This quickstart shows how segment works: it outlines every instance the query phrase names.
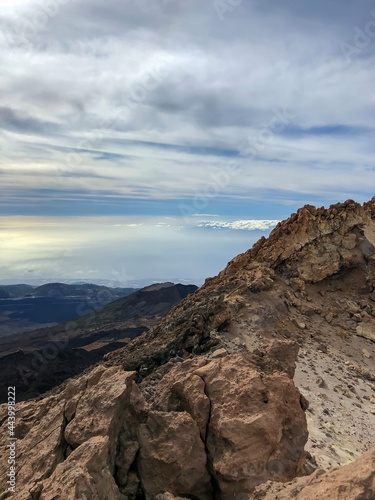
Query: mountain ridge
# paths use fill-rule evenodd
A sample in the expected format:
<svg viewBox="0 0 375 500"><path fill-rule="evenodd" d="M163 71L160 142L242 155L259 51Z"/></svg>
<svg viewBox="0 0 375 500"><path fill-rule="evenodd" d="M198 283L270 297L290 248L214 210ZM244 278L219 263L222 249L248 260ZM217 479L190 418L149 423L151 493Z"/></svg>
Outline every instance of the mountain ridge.
<svg viewBox="0 0 375 500"><path fill-rule="evenodd" d="M0 286L0 322L1 328L0 339L8 335L13 335L63 322L72 320L84 313L80 311L94 310L110 302L128 295L137 290L130 288L111 288L89 284L79 285L70 285L63 283L49 283L38 287L27 285L10 285Z"/></svg>
<svg viewBox="0 0 375 500"><path fill-rule="evenodd" d="M267 239L263 238L248 251L232 259L224 270L176 305L162 321L124 347L105 355L103 361L37 399L19 404L18 421L20 470L18 478L24 493L20 500L65 498L69 500L138 500L171 500L175 498L266 500L281 498L310 499L317 491L324 499L371 500L375 493L375 458L373 449L375 430L375 336L375 198L361 206L351 200L325 209L307 205L277 226ZM36 437L42 437L29 464L22 455ZM7 431L3 424L0 437Z"/></svg>
<svg viewBox="0 0 375 500"><path fill-rule="evenodd" d="M312 421L308 450L316 455L321 466L344 465L366 450L366 442L375 431L373 391L369 385L375 381L373 366L374 351L375 311L371 297L375 289L374 249L375 237L375 197L363 206L350 200L327 209L305 206L273 230L268 239L262 238L248 251L232 259L218 276L206 280L203 286L173 309L161 323L124 348L104 356L107 367L119 364L126 370L136 370L139 382L146 386L148 378L153 379L153 373L175 356L201 355L219 347L230 353L261 348L264 343L277 339L292 338L299 343L301 350L297 372L299 386L307 398L314 397L320 413L329 409L326 401L311 395L312 386L324 396L324 392L315 381L329 377L343 400L336 402L344 407L336 416L344 421L343 428L349 430L351 426L350 410L345 400L350 398L351 391L341 382L347 378L347 386L359 386L356 397L358 404L367 409L365 415L358 414L358 440L353 448L341 435L324 436L329 430L322 429L321 414L308 414ZM344 366L344 378L338 369L331 375L326 373L331 367L333 358L339 367ZM314 381L312 385L306 371L313 374ZM152 399L152 392L144 397Z"/></svg>
<svg viewBox="0 0 375 500"><path fill-rule="evenodd" d="M338 230L344 221L351 229L364 222L362 215L358 216L357 211L363 211L365 221L373 223L373 219L375 212L375 197L370 201L362 206L352 200L348 200L344 203L332 205L328 210L323 208L317 209L310 205L306 205L288 219L279 223L272 231L267 239L263 237L250 249L246 252L237 256L229 262L225 269L213 278L207 278L204 283L191 298L184 301L171 311L169 315L165 318L164 323L171 322L171 317L178 314L188 308L190 302L199 302L199 296L214 290L213 296L218 297L222 289L228 284L226 280L235 278L237 289L232 284L230 292L240 293L246 290L255 293L268 289L274 278L274 269L293 256L293 251L300 251L319 237L328 235ZM321 280L328 276L336 273L339 269L337 259L342 257L342 267L357 264L344 252L343 256L336 252L334 260L330 254L328 259L323 255L323 261L328 261L326 269L318 258L314 264L322 267L320 276L315 275L313 270L299 269L296 262L292 262L296 268L286 270L290 278L303 278L305 282ZM213 328L222 328L229 318L224 317L230 313L224 306L220 316L213 321ZM318 228L309 235L309 227L314 228L314 221L327 226L322 234ZM151 330L147 335L151 338L157 336L154 332L161 331L164 325L158 325L155 330ZM286 242L294 232L292 245ZM222 302L231 303L230 298ZM375 252L371 250L371 258ZM240 276L234 276L240 271ZM348 218L348 213L353 216ZM372 237L375 241L375 233ZM372 273L371 279L375 279ZM334 218L339 219L331 222ZM309 257L303 254L304 258Z"/></svg>
<svg viewBox="0 0 375 500"><path fill-rule="evenodd" d="M0 339L1 361L0 373L2 382L0 386L5 396L6 381L10 379L18 386L18 398L31 397L50 389L65 379L74 375L101 360L104 354L122 346L153 326L163 318L172 307L196 289L196 285L185 285L168 283L154 284L111 302L100 308L76 319L48 328L39 329L21 334L14 338Z"/></svg>

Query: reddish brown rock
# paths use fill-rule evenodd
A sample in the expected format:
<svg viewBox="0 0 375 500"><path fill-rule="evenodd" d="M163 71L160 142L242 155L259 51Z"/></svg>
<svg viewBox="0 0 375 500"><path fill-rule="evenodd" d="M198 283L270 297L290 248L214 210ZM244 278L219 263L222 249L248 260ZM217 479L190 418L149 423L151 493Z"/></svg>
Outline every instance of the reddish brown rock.
<svg viewBox="0 0 375 500"><path fill-rule="evenodd" d="M210 412L210 401L205 392L205 384L202 378L194 373L194 370L208 362L205 358L197 358L197 359L185 362L177 368L172 370L166 375L158 386L154 401L153 407L158 410L165 411L186 411L192 416L198 427L203 441L206 437L206 433Z"/></svg>
<svg viewBox="0 0 375 500"><path fill-rule="evenodd" d="M273 483L268 483L258 488L254 494L249 499L254 500L321 500L373 500L375 497L375 448L373 448L352 464L340 468L336 468L328 471L318 470L310 476L297 479L291 483L285 485Z"/></svg>
<svg viewBox="0 0 375 500"><path fill-rule="evenodd" d="M130 405L135 413L140 410L137 406L141 406L139 391L133 384L134 373L125 372L119 367L107 369L103 366L99 366L88 374L69 382L63 391L37 402L25 402L17 405L16 426L17 445L16 452L16 475L17 493L19 500L33 500L40 497L41 500L74 499L83 499L114 500L119 498L120 493L113 476L115 472L115 458L118 441L118 435L123 428L127 410ZM0 442L4 444L0 458L0 470L5 473L0 475L1 499L8 498L10 494L7 490L6 480L7 460L5 444L7 440L8 432L5 419L0 429Z"/></svg>
<svg viewBox="0 0 375 500"><path fill-rule="evenodd" d="M207 437L207 447L212 470L223 496L228 498L242 492L251 491L258 484L272 478L283 481L291 479L301 472L304 458L304 446L307 440L307 428L305 416L300 404L300 394L289 377L285 374L264 375L249 362L248 354L231 356L208 364L196 371L205 381L206 386L205 390L211 402L211 414Z"/></svg>
<svg viewBox="0 0 375 500"><path fill-rule="evenodd" d="M18 469L18 500L47 500L89 498L96 500L135 500L144 496L149 500L176 497L238 499L249 499L257 487L255 498L308 500L313 497L332 499L372 498L374 488L372 472L361 461L346 469L315 474L286 485L270 481L289 481L303 472L304 449L307 433L304 411L308 405L291 380L293 376L312 405L308 414L311 458L327 467L339 460L353 460L373 437L372 394L374 343L370 340L374 306L369 297L375 287L375 203L374 199L363 207L350 201L324 210L307 206L277 226L268 239L263 238L250 250L232 260L225 270L176 307L158 326L116 352L108 354L104 363L42 399L17 405ZM0 406L0 487L5 490L6 456L3 451L7 433L5 408ZM296 369L297 343L303 347ZM373 471L373 455L365 457Z"/></svg>
<svg viewBox="0 0 375 500"><path fill-rule="evenodd" d="M175 495L192 495L203 500L212 498L212 491L209 477L206 467L207 459L204 445L200 437L199 430L196 424L189 414L185 412L163 412L151 411L148 416L147 422L140 427L139 440L140 447L139 470L144 490L150 499L159 494L167 491Z"/></svg>
<svg viewBox="0 0 375 500"><path fill-rule="evenodd" d="M39 500L54 500L58 499L71 500L100 500L104 499L109 500L118 500L119 496L119 491L113 477L113 470L111 471L109 467L109 441L108 437L98 436L90 439L84 443L71 453L68 458L57 466L53 474L48 480L44 481L43 486Z"/></svg>
<svg viewBox="0 0 375 500"><path fill-rule="evenodd" d="M224 358L210 361L203 358L185 362L170 371L160 383L155 396L155 407L167 411L188 411L200 429L202 436L206 436L205 444L207 449L209 470L223 498L233 498L241 492L251 492L256 485L271 478L283 481L291 479L301 472L304 459L304 445L307 439L307 429L305 417L300 401L300 395L288 375L279 371L272 374L271 367L290 371L294 364L297 351L293 342L286 342L269 349L262 359L249 353L238 355L229 355ZM291 354L284 363L276 358L285 348ZM259 365L264 362L268 367L270 375L263 374ZM190 393L194 401L200 402L198 409L189 398ZM165 490L177 494L183 494L182 490L173 492L165 486ZM178 450L179 442L174 444L174 450ZM202 433L202 428L205 423L206 431Z"/></svg>
<svg viewBox="0 0 375 500"><path fill-rule="evenodd" d="M366 321L363 321L357 326L356 331L357 335L358 335L374 342L375 342L375 320L371 319L367 319Z"/></svg>
<svg viewBox="0 0 375 500"><path fill-rule="evenodd" d="M67 442L74 448L94 436L108 436L112 444L118 435L122 413L129 400L135 373L124 372L120 367L114 367L106 370L101 366L90 374L87 383L87 388L79 400L75 413L75 418L67 425L64 435Z"/></svg>
<svg viewBox="0 0 375 500"><path fill-rule="evenodd" d="M142 376L146 376L162 363L174 356L193 351L197 354L205 353L213 339L212 334L227 330L238 320L238 311L244 303L250 309L254 297L262 295L269 310L273 312L274 321L268 316L259 311L259 307L255 302L253 316L259 318L257 326L263 331L278 328L278 317L285 306L285 297L289 287L296 285L300 294L307 294L306 287L352 269L366 270L369 280L368 287L370 292L374 289L375 277L375 198L362 206L350 200L332 206L328 209L306 205L288 219L279 223L267 239L263 237L248 251L235 257L218 276L208 279L202 287L183 301L156 327L122 349L107 355L107 365L122 364L126 370L142 370ZM304 328L295 327L305 334L309 327L305 320L298 315L294 318ZM300 300L296 299L295 304L306 305ZM284 279L290 279L289 284Z"/></svg>
<svg viewBox="0 0 375 500"><path fill-rule="evenodd" d="M276 341L266 347L263 353L261 352L260 366L264 372L269 374L275 371L279 371L287 373L290 378L293 378L295 373L296 363L299 348L297 343L293 341Z"/></svg>
<svg viewBox="0 0 375 500"><path fill-rule="evenodd" d="M20 492L25 488L27 492L32 485L41 481L52 474L58 463L63 460L64 455L63 446L64 406L64 401L54 401L53 407L47 402L40 405L46 412L37 412L40 419L34 422L34 426L29 428L29 431L23 439L19 438L16 443L16 481L17 487ZM0 467L2 474L0 476L0 491L5 492L8 490L6 482L7 478L6 474L9 470L7 459L8 429L4 424L0 431L2 440L0 463ZM26 419L30 416L27 414Z"/></svg>

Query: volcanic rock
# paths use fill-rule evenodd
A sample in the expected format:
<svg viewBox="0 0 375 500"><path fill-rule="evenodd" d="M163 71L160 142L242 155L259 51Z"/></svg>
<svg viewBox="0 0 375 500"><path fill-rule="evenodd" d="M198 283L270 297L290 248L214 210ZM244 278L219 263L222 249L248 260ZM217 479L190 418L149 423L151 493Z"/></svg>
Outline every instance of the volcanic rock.
<svg viewBox="0 0 375 500"><path fill-rule="evenodd" d="M256 485L270 479L289 480L301 473L305 457L304 446L307 439L307 426L299 392L277 358L283 350L291 353L283 365L288 373L297 353L294 343L287 340L263 352L236 354L213 360L203 357L187 360L177 365L162 378L156 388L153 405L149 408L134 381L135 372L126 372L120 367L98 366L87 374L70 381L62 391L36 402L20 403L17 415L17 487L23 500L89 499L110 500L123 498L136 499L140 491L151 499L166 492L176 496L190 496L204 500L215 498L231 498L240 493L250 493ZM5 419L0 431L2 444L7 440L7 427ZM4 473L0 479L4 499L9 497L6 491L6 477ZM4 452L0 458L1 470L6 470L6 456Z"/></svg>
<svg viewBox="0 0 375 500"><path fill-rule="evenodd" d="M306 448L323 468L346 464L359 457L373 440L375 429L371 402L365 403L360 412L343 394L347 383L356 385L358 394L370 397L371 392L366 384L367 380L375 380L374 366L371 361L375 355L371 312L373 307L372 295L375 289L375 198L362 206L350 200L344 203L333 205L328 209L305 206L273 230L268 239L262 238L248 251L235 257L217 277L207 279L203 286L173 309L160 324L124 348L106 355L107 366L120 364L127 370L137 370L138 380L147 400L152 400L153 389L148 382L168 369L169 360L178 357L215 355L212 346L216 342L230 354L251 350L262 349L274 339L293 339L307 352L306 356L297 358L295 382L311 405L307 414L310 437ZM334 427L329 437L318 416L328 404ZM325 379L326 386L320 387L315 381ZM356 432L352 432L353 418L356 423ZM343 390L333 391L340 384Z"/></svg>
<svg viewBox="0 0 375 500"><path fill-rule="evenodd" d="M375 448L373 448L352 464L325 472L319 469L310 476L299 478L292 482L285 485L270 482L258 488L256 492L252 495L249 500L312 500L320 499L329 500L373 500L375 496Z"/></svg>
<svg viewBox="0 0 375 500"><path fill-rule="evenodd" d="M350 200L326 209L306 206L276 227L268 239L262 238L252 249L234 258L217 277L207 279L203 286L176 306L162 322L123 348L106 355L103 363L35 400L17 404L17 470L18 500L82 499L119 500L191 498L200 499L288 499L307 500L311 498L356 500L375 498L374 475L374 450L355 461L374 444L375 427L374 412L374 369L375 343L372 337L373 297L375 287L375 198L362 206ZM0 474L1 500L11 496L6 490L7 406L0 407Z"/></svg>

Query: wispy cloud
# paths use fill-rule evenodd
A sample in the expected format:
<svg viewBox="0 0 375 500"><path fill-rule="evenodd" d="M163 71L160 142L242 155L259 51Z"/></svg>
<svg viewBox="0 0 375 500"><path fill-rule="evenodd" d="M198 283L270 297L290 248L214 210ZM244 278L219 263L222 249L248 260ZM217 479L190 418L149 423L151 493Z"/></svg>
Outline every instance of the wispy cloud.
<svg viewBox="0 0 375 500"><path fill-rule="evenodd" d="M308 4L290 0L281 3L269 0L267 10L261 2L243 2L220 20L212 2L172 2L144 0L124 3L119 0L108 0L105 6L98 0L45 2L59 8L45 14L47 21L41 30L35 25L45 4L31 0L6 4L2 13L0 44L0 69L2 74L0 104L0 159L6 167L6 175L0 189L3 201L11 188L32 192L41 188L55 190L56 205L66 198L65 191L102 192L107 204L109 196L176 200L176 214L180 201L198 196L239 152L238 145L245 140L256 146L260 136L263 140L255 159L243 157L242 175L233 177L215 196L227 208L238 199L257 199L259 192L289 191L289 199L309 202L322 196L327 203L346 197L370 197L375 178L372 168L375 149L373 139L375 103L373 97L374 59L370 38L367 49L354 53L352 64L348 65L340 47L343 42L354 43L355 26L365 27L371 19L372 1L364 0L359 7L350 2L332 2L329 7L323 0ZM293 119L283 130L267 138L267 127L276 111L286 109ZM113 197L112 209L122 213L124 209ZM355 173L365 168L367 179ZM194 211L212 212L205 207Z"/></svg>
<svg viewBox="0 0 375 500"><path fill-rule="evenodd" d="M374 8L372 0L358 2L317 0L309 3L296 0L241 1L221 19L212 1L118 0L50 0L5 0L0 17L0 213L9 216L50 215L59 228L57 219L83 217L79 231L67 229L39 236L33 251L14 240L6 258L14 274L30 268L34 273L78 273L96 269L102 277L109 269L111 260L119 265L124 254L135 272L168 277L179 275L182 261L189 276L215 273L234 255L249 248L261 231L266 235L275 223L305 203L324 205L351 198L363 201L372 197L375 180L375 103L373 85L375 74L375 37L368 35L362 49L357 48L358 28L367 32ZM35 243L26 229L20 233L29 246ZM166 218L182 216L181 207L187 207L185 220L171 221ZM257 154L243 154L243 143ZM90 266L91 251L96 248L93 259L99 266ZM137 218L155 216L151 224ZM42 261L54 263L44 270ZM126 222L115 217L128 214ZM103 217L107 230L96 218ZM143 269L136 263L141 254Z"/></svg>

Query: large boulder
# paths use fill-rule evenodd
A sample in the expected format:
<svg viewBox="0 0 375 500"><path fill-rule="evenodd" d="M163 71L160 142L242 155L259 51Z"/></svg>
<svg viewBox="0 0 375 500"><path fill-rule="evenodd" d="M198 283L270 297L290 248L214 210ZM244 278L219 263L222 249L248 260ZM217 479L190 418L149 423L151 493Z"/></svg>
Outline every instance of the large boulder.
<svg viewBox="0 0 375 500"><path fill-rule="evenodd" d="M17 410L17 497L21 500L55 500L59 498L70 500L135 500L143 495L150 500L162 495L185 496L202 500L234 498L240 494L250 494L259 483L272 479L287 481L301 473L307 436L306 421L300 395L291 380L297 348L292 341L277 343L262 352L235 354L213 359L201 355L176 365L158 381L151 408L145 401L134 380L135 372L125 372L120 366L107 368L101 364L87 374L70 381L59 391L39 401L19 403ZM0 440L3 445L0 463L2 471L7 471L6 441L7 433L5 407L0 407L0 417L3 422L0 431ZM3 500L9 497L5 473L0 476Z"/></svg>
<svg viewBox="0 0 375 500"><path fill-rule="evenodd" d="M78 446L92 437L100 435L104 436L108 436L113 447L117 438L119 431L122 414L125 408L129 403L133 380L135 376L134 372L125 372L118 367L106 369L101 366L94 370L88 381L87 387L77 403L73 419L67 425L64 435L67 442L74 448Z"/></svg>
<svg viewBox="0 0 375 500"><path fill-rule="evenodd" d="M301 473L304 460L304 448L307 438L307 426L300 395L287 373L278 371L266 375L257 365L263 361L250 353L245 353L212 360L201 358L187 361L171 370L160 383L155 394L154 408L160 412L169 412L170 417L180 411L189 413L205 443L209 470L218 494L225 498L234 498L239 494L252 491L257 485L270 479L288 481ZM182 441L176 440L175 446L170 448L170 457L164 459L166 463L173 460L173 455L182 445ZM184 491L173 491L164 483L165 490L181 495ZM166 428L169 424L167 413L164 418ZM290 369L290 364L286 363L286 369Z"/></svg>
<svg viewBox="0 0 375 500"><path fill-rule="evenodd" d="M123 430L126 411L130 406L134 407L140 393L134 384L134 372L125 372L120 366L107 369L103 366L98 366L88 374L68 382L64 390L38 401L24 402L17 405L15 434L17 438L16 453L16 491L18 500L54 500L60 497L69 500L81 499L114 500L119 498L120 493L114 478L118 437ZM12 493L8 489L6 472L8 468L6 446L8 434L5 405L1 406L2 423L0 430L1 453L0 458L0 480L1 500L11 497Z"/></svg>
<svg viewBox="0 0 375 500"><path fill-rule="evenodd" d="M147 422L141 425L139 439L140 448L139 471L143 487L148 498L152 499L158 494L167 491L176 495L194 495L197 499L212 499L212 489L209 475L206 468L207 460L204 444L201 439L198 427L190 415L185 412L163 412L151 411L148 416Z"/></svg>
<svg viewBox="0 0 375 500"><path fill-rule="evenodd" d="M109 437L98 436L90 439L84 443L71 453L68 458L57 466L52 476L44 482L39 500L54 500L58 498L66 500L100 500L105 498L107 500L119 500L119 492L113 476L109 468L108 460L109 452Z"/></svg>

